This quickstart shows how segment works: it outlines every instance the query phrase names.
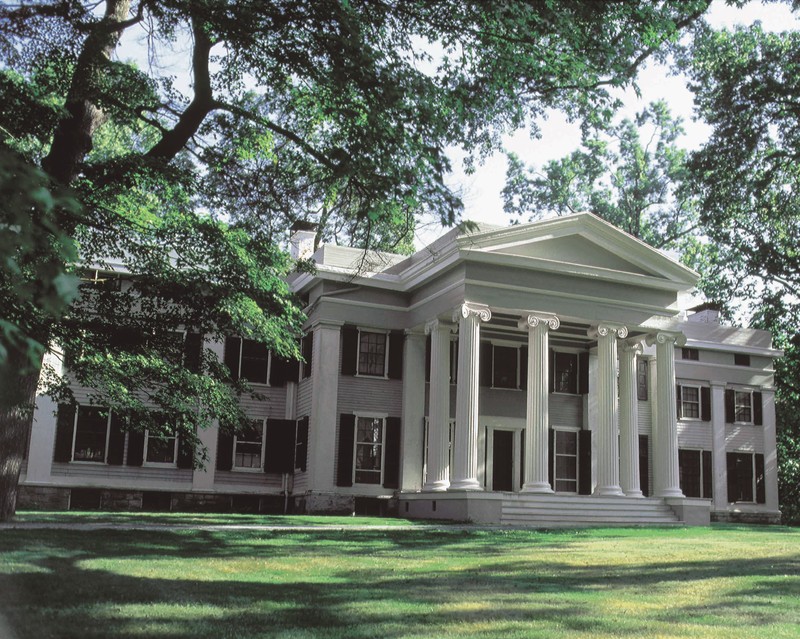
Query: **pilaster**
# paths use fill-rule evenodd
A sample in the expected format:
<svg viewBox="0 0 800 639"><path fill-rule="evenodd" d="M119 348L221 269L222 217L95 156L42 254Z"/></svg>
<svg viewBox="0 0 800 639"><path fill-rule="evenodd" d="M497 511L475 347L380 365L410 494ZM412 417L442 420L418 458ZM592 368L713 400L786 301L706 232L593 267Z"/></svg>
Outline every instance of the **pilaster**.
<svg viewBox="0 0 800 639"><path fill-rule="evenodd" d="M492 313L486 305L465 302L454 312L454 319L458 317L459 329L459 352L456 404L456 426L454 440L453 475L449 488L453 490L482 490L477 478L479 395L480 323L489 321Z"/></svg>
<svg viewBox="0 0 800 639"><path fill-rule="evenodd" d="M28 452L28 459L26 475L26 482L33 483L45 483L51 480L53 453L55 445L57 414L58 406L49 396L45 395L41 386L37 391L35 402ZM63 375L63 351L53 343L45 354L43 365L49 367L59 376Z"/></svg>
<svg viewBox="0 0 800 639"><path fill-rule="evenodd" d="M554 492L548 480L548 457L550 453L548 443L549 413L549 359L548 354L549 330L557 330L561 323L555 315L532 313L519 322L519 327L528 329L527 391L525 436L525 482L521 492L548 493Z"/></svg>
<svg viewBox="0 0 800 639"><path fill-rule="evenodd" d="M450 335L455 328L454 324L435 319L426 324L425 330L431 337L431 365L428 419L427 464L426 480L422 490L428 491L446 491L450 485L449 447L450 395L449 383Z"/></svg>
<svg viewBox="0 0 800 639"><path fill-rule="evenodd" d="M598 344L598 374L595 380L597 388L598 411L597 432L597 486L594 493L599 496L622 496L623 492L619 484L619 441L617 391L617 338L624 339L629 332L625 326L602 323L590 331L591 335L596 337Z"/></svg>
<svg viewBox="0 0 800 639"><path fill-rule="evenodd" d="M638 421L637 377L636 373L637 357L642 351L642 346L638 341L634 342L627 341L620 344L619 373L619 395L620 399L619 414L620 442L620 486L627 497L643 497L640 485Z"/></svg>
<svg viewBox="0 0 800 639"><path fill-rule="evenodd" d="M726 446L725 415L725 382L712 381L710 384L711 404L712 452L713 487L713 510L726 510L728 505L727 492L727 469Z"/></svg>
<svg viewBox="0 0 800 639"><path fill-rule="evenodd" d="M401 473L401 489L405 491L419 490L422 486L422 464L424 443L423 438L423 426L425 414L425 347L426 337L423 331L416 330L405 330L403 365L403 383Z"/></svg>
<svg viewBox="0 0 800 639"><path fill-rule="evenodd" d="M778 477L776 426L775 393L772 388L761 388L762 400L763 434L764 455L765 505L770 510L775 511L779 510L778 489Z"/></svg>

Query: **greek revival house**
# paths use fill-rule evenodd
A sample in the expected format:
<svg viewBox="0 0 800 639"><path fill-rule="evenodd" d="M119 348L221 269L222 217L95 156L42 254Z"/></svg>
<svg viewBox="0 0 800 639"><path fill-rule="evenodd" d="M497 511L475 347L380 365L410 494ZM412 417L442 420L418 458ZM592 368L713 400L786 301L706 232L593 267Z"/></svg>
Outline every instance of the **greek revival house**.
<svg viewBox="0 0 800 639"><path fill-rule="evenodd" d="M401 516L519 525L551 525L681 522L701 525L712 520L779 521L773 359L779 356L766 332L721 326L713 308L688 308L697 274L591 214L579 214L509 228L485 227L467 234L454 230L410 257L323 245L313 254L317 273L295 275L291 284L306 304L305 362L293 367L274 359L261 344L232 336L224 344L207 343L232 370L255 385L266 399L246 403L253 429L231 438L211 428L199 434L211 460L200 470L179 455L177 441L126 432L102 408L82 404L70 411L39 398L22 478L19 507L235 510L323 513L396 513ZM314 233L298 230L292 243L298 255L310 254Z"/></svg>

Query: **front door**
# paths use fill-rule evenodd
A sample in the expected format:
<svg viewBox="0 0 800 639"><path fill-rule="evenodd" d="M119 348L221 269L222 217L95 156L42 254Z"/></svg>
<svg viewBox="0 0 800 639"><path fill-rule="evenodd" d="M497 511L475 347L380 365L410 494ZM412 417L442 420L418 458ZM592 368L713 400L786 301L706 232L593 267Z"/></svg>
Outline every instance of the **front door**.
<svg viewBox="0 0 800 639"><path fill-rule="evenodd" d="M506 430L494 429L492 437L493 450L492 459L492 491L513 491L513 455L514 431L510 430Z"/></svg>

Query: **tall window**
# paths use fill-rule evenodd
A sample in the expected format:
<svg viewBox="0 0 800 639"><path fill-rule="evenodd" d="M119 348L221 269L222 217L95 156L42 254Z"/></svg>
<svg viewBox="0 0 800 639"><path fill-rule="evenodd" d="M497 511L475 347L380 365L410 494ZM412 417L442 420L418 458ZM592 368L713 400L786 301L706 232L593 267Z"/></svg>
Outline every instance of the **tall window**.
<svg viewBox="0 0 800 639"><path fill-rule="evenodd" d="M359 416L356 420L355 455L355 462L354 479L355 483L376 484L382 484L384 428L384 418L364 417Z"/></svg>
<svg viewBox="0 0 800 639"><path fill-rule="evenodd" d="M748 502L765 503L764 460L764 455L759 453L728 452L727 456L727 478L728 502Z"/></svg>
<svg viewBox="0 0 800 639"><path fill-rule="evenodd" d="M110 420L110 412L107 408L84 406L79 406L77 412L74 433L72 459L74 461L105 463L106 459Z"/></svg>
<svg viewBox="0 0 800 639"><path fill-rule="evenodd" d="M237 469L253 469L262 470L264 462L264 435L266 420L253 420L250 424L248 428L234 437L234 454L233 467Z"/></svg>
<svg viewBox="0 0 800 639"><path fill-rule="evenodd" d="M747 423L753 423L752 402L752 394L748 391L734 391L734 413L736 422Z"/></svg>
<svg viewBox="0 0 800 639"><path fill-rule="evenodd" d="M691 419L699 419L701 415L700 400L700 391L699 387L691 386L681 386L681 414L682 418Z"/></svg>
<svg viewBox="0 0 800 639"><path fill-rule="evenodd" d="M578 355L575 353L570 353L554 351L553 364L553 390L557 393L577 394L578 390Z"/></svg>
<svg viewBox="0 0 800 639"><path fill-rule="evenodd" d="M554 437L554 488L556 492L565 492L576 493L578 489L578 432L574 430L565 430L555 429L553 433Z"/></svg>
<svg viewBox="0 0 800 639"><path fill-rule="evenodd" d="M687 449L679 449L679 477L681 490L686 497L707 498L712 498L713 480L711 465L711 451Z"/></svg>
<svg viewBox="0 0 800 639"><path fill-rule="evenodd" d="M362 375L384 377L386 374L387 350L387 333L380 333L363 331L359 331L359 350L357 374Z"/></svg>
<svg viewBox="0 0 800 639"><path fill-rule="evenodd" d="M636 371L637 369L637 396L638 400L645 401L648 399L648 361L637 357Z"/></svg>
<svg viewBox="0 0 800 639"><path fill-rule="evenodd" d="M493 345L493 358L492 387L499 388L518 389L518 359L519 349L516 347Z"/></svg>

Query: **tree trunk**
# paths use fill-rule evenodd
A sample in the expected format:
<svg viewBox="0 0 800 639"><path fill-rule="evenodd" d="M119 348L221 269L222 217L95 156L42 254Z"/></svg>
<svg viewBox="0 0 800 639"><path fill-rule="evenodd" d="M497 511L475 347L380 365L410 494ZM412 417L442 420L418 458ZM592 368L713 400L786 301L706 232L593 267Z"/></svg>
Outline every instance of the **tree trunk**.
<svg viewBox="0 0 800 639"><path fill-rule="evenodd" d="M27 352L10 347L6 365L0 368L0 522L9 521L15 513L18 483L22 462L27 444L39 375L39 371L31 367Z"/></svg>

